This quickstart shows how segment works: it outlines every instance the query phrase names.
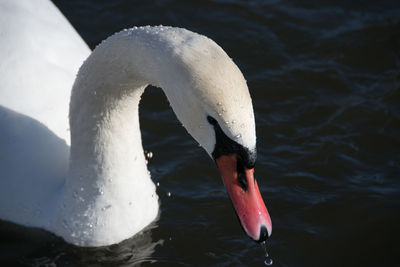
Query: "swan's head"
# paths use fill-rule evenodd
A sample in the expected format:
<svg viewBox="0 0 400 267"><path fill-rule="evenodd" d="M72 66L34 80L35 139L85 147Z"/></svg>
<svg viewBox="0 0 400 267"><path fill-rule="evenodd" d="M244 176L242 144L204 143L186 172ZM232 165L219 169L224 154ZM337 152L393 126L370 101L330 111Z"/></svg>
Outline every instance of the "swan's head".
<svg viewBox="0 0 400 267"><path fill-rule="evenodd" d="M248 236L257 241L263 241L271 235L272 227L271 220L260 193L254 175L254 168L256 161L256 143L255 124L252 103L245 79L239 69L221 48L213 41L205 37L183 30L178 35L169 38L174 39L173 52L169 67L178 71L170 73L165 78L163 86L170 103L178 118L187 130L210 155L215 160L242 226Z"/></svg>

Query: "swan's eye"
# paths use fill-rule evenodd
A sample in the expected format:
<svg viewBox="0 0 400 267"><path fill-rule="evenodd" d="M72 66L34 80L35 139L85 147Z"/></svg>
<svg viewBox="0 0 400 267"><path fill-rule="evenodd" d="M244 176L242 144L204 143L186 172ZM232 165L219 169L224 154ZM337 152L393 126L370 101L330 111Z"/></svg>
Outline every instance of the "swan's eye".
<svg viewBox="0 0 400 267"><path fill-rule="evenodd" d="M208 122L214 126L218 125L218 123L213 117L209 116L207 116L207 118Z"/></svg>

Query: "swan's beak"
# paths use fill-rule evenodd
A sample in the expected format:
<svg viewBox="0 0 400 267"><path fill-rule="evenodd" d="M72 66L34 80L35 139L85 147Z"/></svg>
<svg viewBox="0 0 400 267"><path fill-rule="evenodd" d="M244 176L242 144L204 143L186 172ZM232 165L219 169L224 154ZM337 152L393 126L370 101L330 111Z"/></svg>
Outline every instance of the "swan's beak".
<svg viewBox="0 0 400 267"><path fill-rule="evenodd" d="M236 155L223 155L216 159L217 164L228 192L241 224L244 230L249 237L258 242L264 241L272 234L272 225L270 217L261 195L256 181L254 177L254 168L252 169L243 168L244 173L238 173L237 163L237 159Z"/></svg>

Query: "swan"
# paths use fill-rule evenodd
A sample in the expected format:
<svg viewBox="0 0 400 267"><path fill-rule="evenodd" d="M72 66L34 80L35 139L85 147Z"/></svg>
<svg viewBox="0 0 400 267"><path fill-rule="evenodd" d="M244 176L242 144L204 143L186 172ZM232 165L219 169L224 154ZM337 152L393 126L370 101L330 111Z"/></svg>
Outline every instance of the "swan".
<svg viewBox="0 0 400 267"><path fill-rule="evenodd" d="M254 177L254 167L256 159L256 143L255 122L251 98L243 74L221 47L209 38L182 28L159 26L135 27L121 31L107 38L91 52L85 43L55 6L48 0L15 1L3 0L0 5L0 146L0 219L30 227L42 228L77 246L103 246L118 243L133 236L156 219L159 211L159 200L147 166L142 147L138 108L141 96L148 84L162 88L175 114L191 136L198 142L216 163L241 224L247 235L255 241L263 241L271 235L272 227L271 220Z"/></svg>

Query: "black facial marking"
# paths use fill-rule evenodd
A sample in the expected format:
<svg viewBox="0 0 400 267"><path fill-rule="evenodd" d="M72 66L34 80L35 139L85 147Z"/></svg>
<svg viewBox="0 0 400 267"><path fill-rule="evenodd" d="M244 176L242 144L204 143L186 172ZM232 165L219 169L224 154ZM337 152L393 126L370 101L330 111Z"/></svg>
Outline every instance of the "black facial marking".
<svg viewBox="0 0 400 267"><path fill-rule="evenodd" d="M251 150L239 144L231 139L224 133L216 120L213 117L209 116L207 118L209 123L214 126L215 133L216 137L216 144L213 152L211 153L215 161L218 158L223 155L228 155L237 154L241 161L244 166L250 169L254 168L256 160L256 150Z"/></svg>

